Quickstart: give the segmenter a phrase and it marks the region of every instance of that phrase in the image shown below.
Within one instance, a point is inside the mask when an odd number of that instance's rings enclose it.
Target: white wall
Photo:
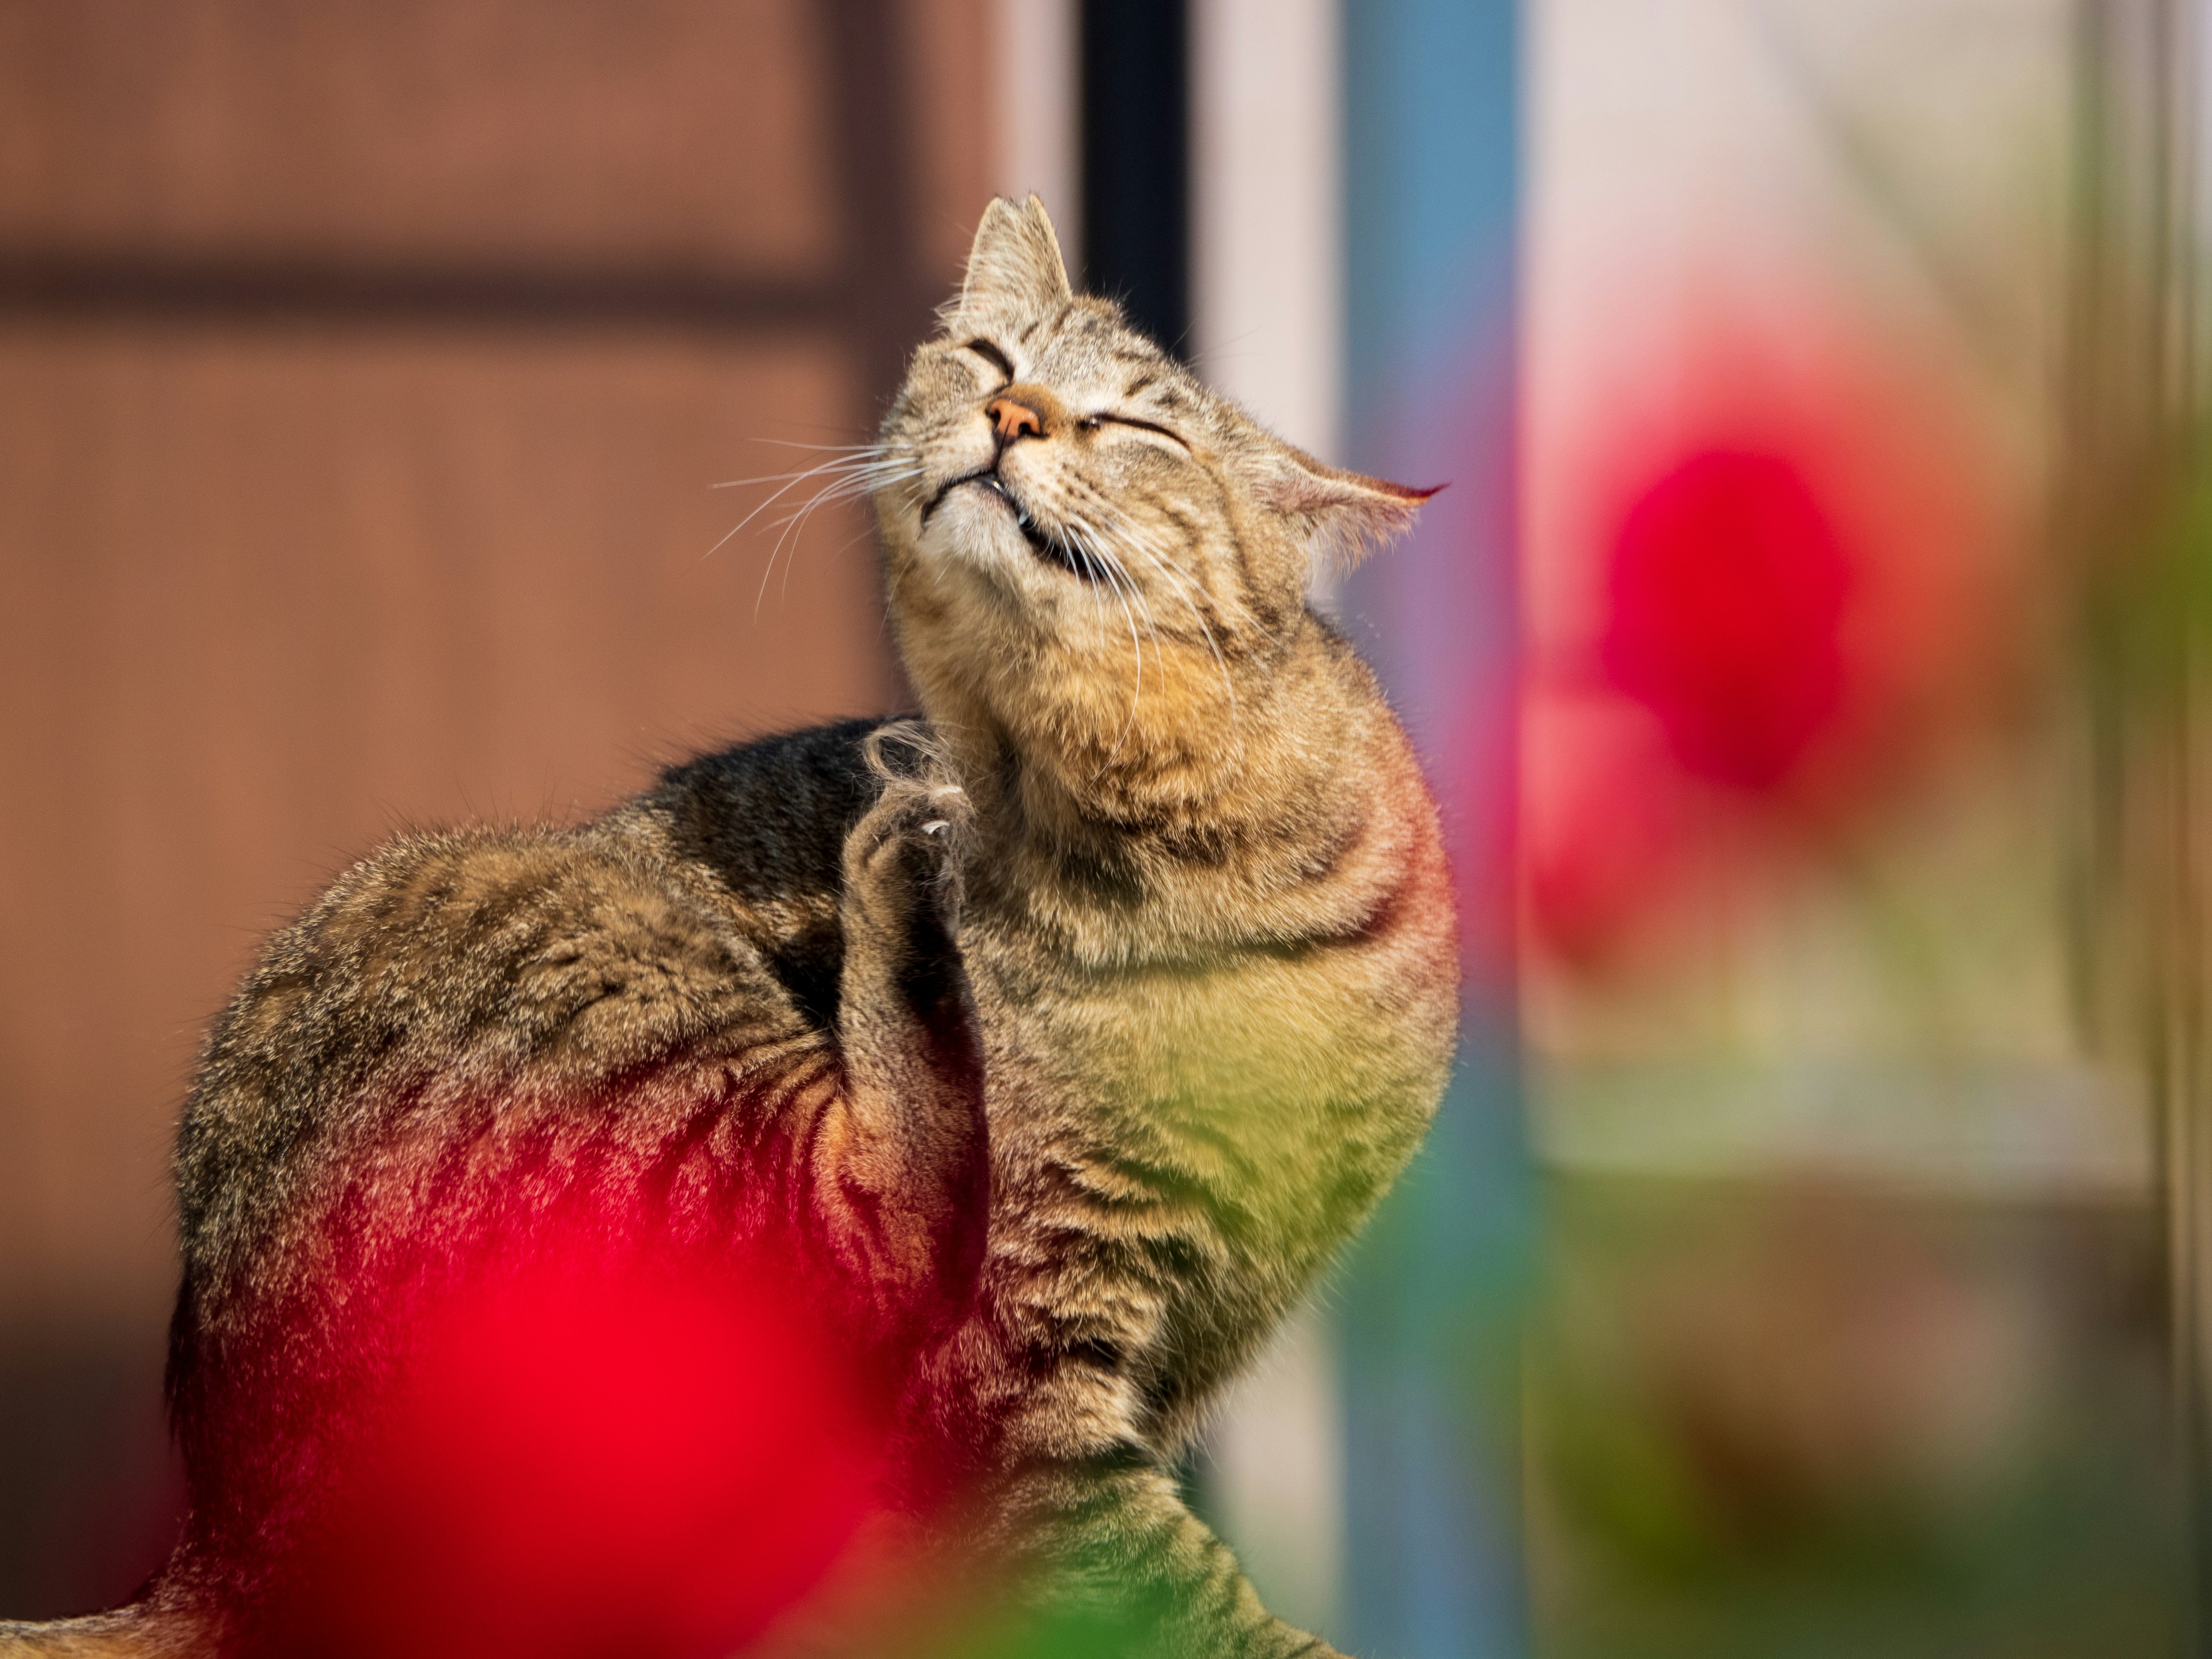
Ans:
[[[1192,10],[1192,306],[1194,354],[1200,373],[1282,436],[1328,460],[1342,459],[1341,36],[1339,0],[1195,0]],[[1225,1532],[1271,1610],[1305,1628],[1327,1627],[1340,1604],[1344,1554],[1344,1480],[1339,1390],[1332,1339],[1322,1313],[1310,1307],[1296,1315],[1259,1365],[1236,1386],[1208,1439],[1210,1492]]]
[[[1340,21],[1338,0],[1198,0],[1193,8],[1193,311],[1194,353],[1201,372],[1280,434],[1329,459],[1339,458],[1342,380],[1341,121]]]
[[[994,191],[1018,201],[1032,191],[1041,197],[1051,216],[1071,272],[1079,276],[1082,262],[1078,0],[994,0],[996,106],[994,116]]]

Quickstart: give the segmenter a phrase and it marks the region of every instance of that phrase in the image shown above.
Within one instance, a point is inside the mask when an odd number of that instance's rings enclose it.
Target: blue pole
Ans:
[[[1416,738],[1443,800],[1468,945],[1462,1054],[1429,1146],[1356,1252],[1337,1291],[1349,1474],[1346,1595],[1339,1643],[1354,1654],[1414,1659],[1525,1655],[1529,1647],[1520,1531],[1520,1326],[1531,1252],[1534,1191],[1521,1111],[1512,964],[1512,833],[1517,589],[1516,407],[1521,32],[1517,0],[1345,0],[1349,417],[1352,465],[1407,483],[1450,483],[1407,541],[1381,554],[1346,585],[1346,611]]]

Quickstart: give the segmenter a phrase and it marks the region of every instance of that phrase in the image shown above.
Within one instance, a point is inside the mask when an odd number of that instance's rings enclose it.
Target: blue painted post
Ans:
[[[1349,1472],[1346,1607],[1338,1640],[1352,1652],[1415,1659],[1524,1655],[1528,1647],[1519,1520],[1520,1318],[1529,1269],[1533,1188],[1520,1108],[1511,939],[1517,594],[1516,379],[1521,30],[1517,0],[1347,0],[1345,12],[1349,422],[1352,465],[1410,484],[1450,483],[1407,542],[1382,553],[1346,585],[1346,611],[1414,734],[1443,797],[1468,945],[1460,1064],[1427,1149],[1358,1250],[1337,1292]]]

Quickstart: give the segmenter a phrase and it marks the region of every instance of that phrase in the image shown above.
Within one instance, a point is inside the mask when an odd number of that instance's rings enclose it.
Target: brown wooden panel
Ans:
[[[511,263],[530,259],[790,276],[822,272],[838,254],[840,226],[829,125],[836,117],[819,6],[798,0],[0,0],[0,245],[143,257],[157,251]]]
[[[168,1133],[199,1031],[265,931],[350,856],[401,823],[569,815],[629,791],[662,759],[734,734],[884,706],[890,682],[872,549],[856,510],[829,513],[761,592],[770,539],[746,534],[709,555],[744,495],[710,483],[790,465],[807,453],[754,441],[836,441],[853,434],[849,368],[839,349],[804,340],[756,348],[621,335],[558,337],[0,329],[0,1302],[156,1307],[173,1279],[164,1170]]]
[[[918,134],[918,255],[926,270],[950,294],[955,286],[990,190],[994,85],[991,0],[905,0],[901,10],[915,99]]]
[[[872,554],[857,512],[826,514],[785,582],[779,565],[754,616],[769,542],[750,535],[702,557],[748,502],[708,483],[808,459],[752,438],[834,443],[860,435],[963,252],[988,178],[987,0],[0,0],[0,1614],[84,1610],[118,1595],[158,1559],[176,1498],[159,1453],[154,1380],[174,1271],[166,1168],[171,1127],[200,1033],[263,935],[353,854],[402,822],[569,815],[635,787],[659,759],[725,738],[893,701]]]

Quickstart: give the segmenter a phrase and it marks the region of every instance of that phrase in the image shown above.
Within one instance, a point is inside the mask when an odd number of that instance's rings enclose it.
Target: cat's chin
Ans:
[[[1083,559],[1033,520],[994,479],[964,480],[945,495],[922,529],[918,545],[925,556],[960,561],[979,567],[1000,580],[1088,580]]]

